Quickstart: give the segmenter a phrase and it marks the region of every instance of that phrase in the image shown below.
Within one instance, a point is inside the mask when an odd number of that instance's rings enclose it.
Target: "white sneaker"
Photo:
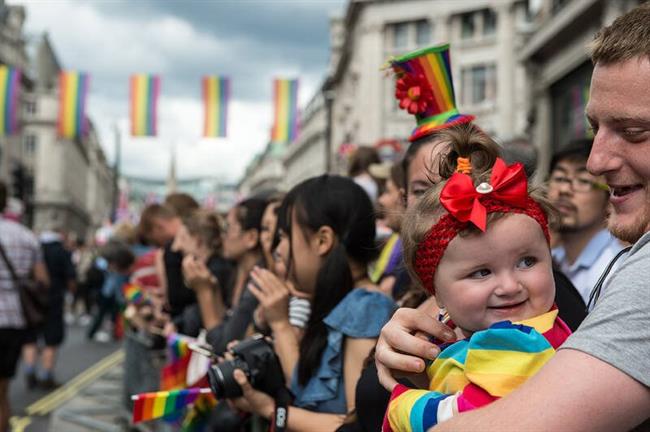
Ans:
[[[98,331],[95,335],[94,340],[101,343],[108,343],[111,339],[110,335],[106,332],[104,331]]]

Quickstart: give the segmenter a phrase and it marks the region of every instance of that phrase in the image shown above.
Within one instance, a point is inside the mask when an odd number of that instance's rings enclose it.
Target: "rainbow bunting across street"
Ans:
[[[59,106],[57,130],[60,137],[71,139],[87,135],[86,105],[89,83],[89,78],[88,74],[72,71],[62,71],[59,76]]]
[[[160,90],[160,77],[153,75],[142,74],[132,75],[130,80],[131,136],[157,136],[157,107]]]
[[[288,143],[297,138],[298,132],[298,109],[297,105],[298,97],[298,79],[276,79],[274,82],[274,120],[271,141],[277,143]]]
[[[132,422],[134,423],[160,418],[174,413],[195,402],[199,395],[211,393],[210,388],[191,388],[184,389],[146,393],[139,394],[132,397],[134,402]]]
[[[203,136],[208,138],[221,137],[226,137],[227,134],[228,106],[230,95],[230,79],[225,77],[211,76],[204,76],[202,83],[202,88],[204,107],[204,131]]]
[[[17,119],[17,111],[18,107],[21,71],[18,69],[4,65],[0,65],[0,136],[6,136],[14,134],[18,130]]]

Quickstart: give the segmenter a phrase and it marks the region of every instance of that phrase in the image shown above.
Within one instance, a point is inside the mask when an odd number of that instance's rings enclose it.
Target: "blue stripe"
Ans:
[[[546,350],[552,347],[546,338],[535,330],[527,326],[515,325],[510,324],[509,328],[490,328],[476,333],[472,336],[468,350],[487,350],[514,351],[528,353],[538,353]]]

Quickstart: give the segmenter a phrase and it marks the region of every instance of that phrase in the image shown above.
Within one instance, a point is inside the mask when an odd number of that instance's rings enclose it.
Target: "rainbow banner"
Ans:
[[[195,402],[199,395],[204,394],[211,394],[210,388],[190,388],[184,389],[168,391],[163,391],[139,394],[132,397],[134,402],[132,422],[135,423],[160,418],[174,413]]]
[[[14,134],[18,130],[17,117],[17,113],[19,98],[21,70],[8,66],[2,65],[0,67],[0,136],[6,136]]]
[[[131,136],[157,136],[157,107],[160,90],[160,77],[153,75],[140,74],[131,76],[130,82],[131,132]]]
[[[226,137],[227,133],[227,116],[228,104],[230,96],[230,81],[227,77],[205,76],[202,82],[202,88],[204,107],[204,131],[203,136],[208,138],[219,137]]]
[[[298,80],[276,79],[274,82],[274,124],[273,124],[271,141],[277,143],[288,143],[296,139],[298,134],[298,109],[297,105],[298,97]]]
[[[58,134],[60,137],[72,139],[86,135],[88,131],[88,124],[86,118],[86,100],[88,92],[89,80],[88,74],[71,71],[62,71],[59,75],[59,107],[57,127]]]

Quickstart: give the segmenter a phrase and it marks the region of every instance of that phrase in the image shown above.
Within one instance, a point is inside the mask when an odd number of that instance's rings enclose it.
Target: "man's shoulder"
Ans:
[[[28,228],[21,224],[7,219],[0,218],[0,232],[3,237],[10,238],[14,242],[18,242],[22,241],[33,245],[38,243],[36,236]]]

